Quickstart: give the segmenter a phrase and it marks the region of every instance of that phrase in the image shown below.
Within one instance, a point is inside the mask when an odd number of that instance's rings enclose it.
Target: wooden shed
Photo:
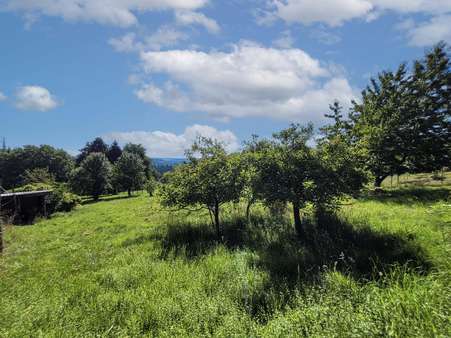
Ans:
[[[42,190],[44,191],[20,192],[5,192],[0,194],[0,216],[6,218],[15,224],[28,224],[32,223],[36,216],[47,216],[46,203],[46,199],[52,192],[48,190]]]

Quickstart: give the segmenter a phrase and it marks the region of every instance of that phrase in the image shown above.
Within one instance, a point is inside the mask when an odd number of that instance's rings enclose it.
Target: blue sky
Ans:
[[[230,150],[234,150],[254,133],[265,137],[293,122],[322,124],[330,102],[338,98],[345,107],[358,96],[370,77],[385,69],[393,69],[401,62],[421,57],[426,49],[441,40],[451,42],[451,0],[251,0],[245,1],[187,0],[0,0],[0,136],[5,136],[9,147],[27,144],[49,144],[74,152],[98,135],[110,141],[117,139],[120,143],[135,142],[145,145],[150,156],[179,157],[198,134],[213,137],[226,142]]]

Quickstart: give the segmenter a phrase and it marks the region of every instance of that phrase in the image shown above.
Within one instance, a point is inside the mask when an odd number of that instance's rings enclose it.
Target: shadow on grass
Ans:
[[[82,201],[81,205],[87,205],[102,202],[114,201],[115,200],[129,199],[138,197],[138,195],[134,195],[130,196],[126,195],[109,195],[107,196],[101,196],[99,200],[97,200],[97,201],[91,198],[87,199]]]
[[[400,266],[413,274],[427,274],[432,267],[421,247],[416,244],[414,237],[404,238],[397,235],[374,232],[367,224],[351,224],[333,215],[325,215],[315,222],[305,221],[306,237],[299,239],[294,232],[288,220],[254,219],[247,228],[243,219],[230,220],[223,223],[223,237],[219,242],[211,225],[179,223],[161,226],[152,234],[124,242],[125,246],[140,244],[147,241],[157,241],[161,246],[161,259],[170,259],[175,256],[182,257],[188,260],[196,259],[211,252],[217,245],[222,245],[231,250],[245,248],[255,252],[258,259],[252,262],[254,266],[267,272],[269,278],[261,290],[253,295],[251,300],[247,299],[242,303],[255,319],[262,321],[269,319],[274,311],[273,302],[276,296],[278,304],[289,304],[293,290],[307,286],[321,284],[325,271],[339,271],[362,283],[379,280]]]
[[[426,273],[432,268],[424,251],[415,242],[415,237],[404,238],[394,234],[377,233],[365,224],[354,226],[332,215],[326,215],[316,222],[305,221],[306,238],[298,239],[290,225],[282,220],[276,225],[256,223],[246,228],[244,219],[237,219],[223,223],[223,238],[219,242],[211,225],[175,224],[167,226],[156,234],[151,235],[148,239],[160,241],[162,248],[161,258],[164,259],[173,254],[182,255],[188,259],[194,259],[209,252],[220,243],[230,249],[247,248],[258,253],[260,258],[259,265],[268,272],[274,280],[290,283],[315,281],[325,268],[338,270],[351,276],[359,281],[379,279],[380,272],[387,272],[395,265],[403,265],[419,274]],[[143,237],[135,241],[143,242]]]
[[[443,201],[450,200],[451,196],[451,190],[444,188],[403,188],[405,189],[387,190],[383,190],[376,192],[372,192],[363,197],[363,199],[368,200],[374,200],[382,202],[390,202],[399,204],[432,203]]]

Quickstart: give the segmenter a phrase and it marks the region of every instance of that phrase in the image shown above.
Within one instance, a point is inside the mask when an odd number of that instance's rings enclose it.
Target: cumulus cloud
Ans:
[[[34,111],[40,111],[44,112],[55,108],[59,105],[55,98],[46,88],[38,86],[25,86],[18,89],[16,95],[16,107],[21,110]]]
[[[138,20],[135,13],[159,10],[194,10],[203,7],[209,0],[94,0],[47,0],[43,1],[29,0],[6,0],[0,3],[0,10],[24,12],[26,17],[32,17],[34,21],[38,16],[42,15],[60,17],[68,21],[88,21],[125,27],[136,24]]]
[[[3,101],[7,99],[7,97],[4,93],[0,91],[0,101]]]
[[[218,130],[210,126],[196,124],[192,126],[187,127],[182,134],[177,134],[169,132],[157,131],[142,131],[120,132],[113,132],[103,136],[108,141],[116,140],[120,143],[124,144],[129,142],[141,144],[146,148],[148,156],[153,157],[184,157],[184,151],[191,146],[198,136],[208,137],[219,141],[225,144],[227,151],[231,152],[239,149],[239,143],[237,138],[234,133],[229,130]]]
[[[188,39],[188,35],[169,26],[162,26],[152,34],[142,37],[138,37],[137,34],[132,32],[116,38],[111,38],[108,42],[116,51],[128,53],[133,52],[137,52],[149,50],[160,50],[163,48],[177,45],[180,42]]]
[[[308,25],[317,22],[324,23],[330,26],[338,26],[349,20],[360,18],[373,19],[385,11],[391,11],[403,14],[418,13],[423,13],[431,15],[440,15],[451,11],[451,1],[447,0],[324,0],[320,1],[312,0],[274,0],[269,2],[270,10],[263,14],[265,18],[272,17],[281,19],[289,23],[300,23]]]
[[[331,27],[339,26],[348,21],[356,19],[363,19],[369,22],[388,12],[404,15],[419,14],[426,16],[426,21],[420,22],[414,22],[411,18],[412,23],[408,29],[404,29],[410,45],[417,46],[429,46],[441,40],[451,41],[451,29],[450,21],[451,13],[451,0],[323,0],[319,1],[313,0],[267,0],[267,10],[260,10],[257,19],[257,23],[270,23],[280,19],[288,23],[298,23],[309,25],[316,23],[325,24]],[[320,42],[331,44],[338,42],[340,38],[323,30],[314,33]]]
[[[277,17],[289,23],[298,22],[305,24],[311,24],[315,22],[320,22],[325,23],[331,26],[336,26],[340,25],[345,21],[358,17],[365,16],[372,10],[373,6],[369,0],[324,0],[320,1],[312,0],[286,0],[284,1],[278,0],[273,1],[274,9],[273,14]]]
[[[203,26],[206,29],[211,33],[218,33],[220,30],[218,23],[214,20],[205,16],[204,14],[192,11],[188,11],[176,11],[175,17],[178,24],[183,25],[191,25],[195,24]]]
[[[423,47],[432,45],[440,41],[445,41],[451,44],[451,14],[449,15],[444,15],[431,18],[429,21],[423,22],[418,24],[411,20],[404,21],[399,27],[400,29],[405,30],[409,41],[410,45],[419,47]]]
[[[283,49],[267,48],[253,43],[242,43],[234,46],[230,52],[207,52],[188,50],[174,50],[159,52],[144,52],[140,54],[144,71],[147,75],[166,74],[169,80],[161,86],[149,81],[136,90],[136,95],[140,100],[177,111],[184,112],[198,111],[207,113],[214,118],[225,120],[232,118],[256,116],[264,116],[286,120],[319,121],[327,110],[330,102],[337,99],[346,104],[356,95],[345,77],[336,71],[337,67],[322,66],[319,61],[300,49]]]

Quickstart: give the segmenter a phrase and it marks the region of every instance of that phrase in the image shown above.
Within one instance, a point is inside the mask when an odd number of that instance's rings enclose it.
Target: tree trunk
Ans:
[[[222,238],[221,237],[220,221],[219,218],[219,204],[216,200],[214,208],[214,215],[215,223],[217,234],[218,239]]]
[[[293,207],[294,223],[296,232],[299,237],[303,236],[304,233],[300,215],[300,208],[298,203],[293,202]]]
[[[246,207],[246,219],[248,223],[250,219],[250,214],[251,208],[254,202],[255,202],[253,197],[252,199],[249,200]]]
[[[131,197],[131,190],[129,187],[128,192],[128,196]]]

